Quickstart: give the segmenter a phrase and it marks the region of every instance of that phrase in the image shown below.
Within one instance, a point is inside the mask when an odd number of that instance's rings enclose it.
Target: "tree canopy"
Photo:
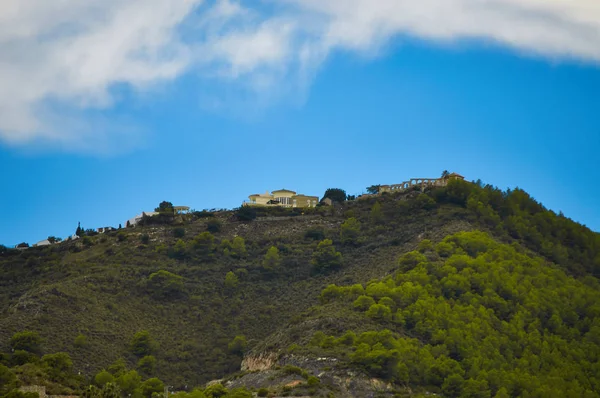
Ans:
[[[347,200],[347,195],[345,190],[338,188],[330,188],[325,191],[323,198],[328,198],[335,202],[343,202]]]

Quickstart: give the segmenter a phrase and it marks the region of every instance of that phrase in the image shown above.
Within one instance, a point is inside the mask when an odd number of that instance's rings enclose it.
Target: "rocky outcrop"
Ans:
[[[258,371],[263,371],[271,369],[277,362],[277,354],[273,353],[263,353],[258,355],[252,356],[248,356],[243,359],[241,366],[241,371],[251,371],[249,372]]]

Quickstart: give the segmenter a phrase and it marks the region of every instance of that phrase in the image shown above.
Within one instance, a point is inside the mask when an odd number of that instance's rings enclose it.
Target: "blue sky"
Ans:
[[[179,52],[187,55],[147,61],[114,58],[119,67],[134,69],[138,74],[123,73],[117,66],[111,74],[83,61],[77,70],[47,63],[55,73],[43,74],[30,64],[13,65],[32,74],[19,82],[19,75],[0,69],[0,79],[18,83],[28,95],[0,99],[0,167],[4,179],[0,204],[5,211],[0,223],[0,244],[11,245],[24,241],[32,243],[52,235],[63,237],[73,233],[79,220],[85,228],[116,225],[164,200],[198,209],[236,207],[251,193],[283,188],[320,196],[328,187],[339,187],[358,195],[369,185],[398,183],[411,177],[435,177],[446,169],[505,188],[520,186],[549,207],[599,231],[600,131],[600,57],[588,42],[597,36],[577,36],[577,27],[600,28],[581,19],[581,9],[571,9],[559,26],[540,18],[539,28],[558,33],[551,47],[539,34],[520,30],[519,18],[510,30],[487,13],[489,32],[458,19],[443,30],[449,37],[440,37],[434,11],[417,27],[410,21],[387,20],[386,9],[366,21],[353,19],[336,9],[337,0],[324,10],[309,0],[279,11],[252,9],[248,2],[209,2],[173,11],[150,21],[176,32],[185,31],[186,41],[160,40],[160,54]],[[307,33],[294,26],[304,13],[319,13],[326,22]],[[109,14],[117,17],[131,11],[116,0]],[[28,80],[45,83],[46,91],[37,93]],[[30,20],[26,14],[18,16],[36,26],[45,26],[46,21]],[[149,47],[147,43],[130,43],[131,51]],[[346,24],[355,25],[362,35],[344,30]],[[355,0],[350,3],[359,11],[366,3]],[[24,38],[0,40],[1,47]],[[218,22],[205,22],[218,10]],[[202,41],[188,42],[195,34],[203,36]],[[587,2],[591,15],[600,9]],[[238,26],[244,26],[245,35],[237,35]],[[96,43],[85,35],[81,41]],[[381,0],[377,5],[397,4]],[[373,24],[384,28],[373,31]]]

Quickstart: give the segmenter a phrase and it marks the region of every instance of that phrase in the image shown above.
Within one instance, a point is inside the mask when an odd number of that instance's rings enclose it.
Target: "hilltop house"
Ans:
[[[153,216],[159,214],[158,212],[142,212],[142,213],[126,221],[125,225],[127,226],[125,227],[133,227],[139,223],[145,215],[146,216]]]
[[[320,199],[316,196],[311,196],[295,193],[297,192],[285,189],[276,190],[271,193],[267,191],[263,194],[254,194],[249,196],[249,200],[242,205],[251,206],[274,206],[300,208],[315,207]]]
[[[107,227],[100,227],[95,230],[100,234],[112,231],[116,231],[116,228],[109,226]]]
[[[387,185],[383,185],[379,186],[378,195],[387,192],[401,192],[414,187],[418,187],[422,189],[426,187],[442,187],[447,185],[449,181],[454,180],[464,180],[465,178],[461,175],[457,173],[451,173],[439,178],[413,178],[400,184]],[[365,197],[371,196],[373,195],[362,195]]]
[[[47,239],[40,241],[34,244],[33,246],[36,247],[43,246],[47,246],[53,244]]]

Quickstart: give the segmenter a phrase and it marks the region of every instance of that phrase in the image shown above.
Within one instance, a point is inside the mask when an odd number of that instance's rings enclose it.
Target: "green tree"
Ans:
[[[392,313],[390,308],[388,306],[380,304],[374,304],[369,307],[366,313],[368,317],[382,321],[391,321],[392,317]]]
[[[383,223],[384,219],[384,218],[381,205],[379,202],[375,202],[375,203],[372,207],[370,213],[370,219],[371,223],[375,224],[379,224]]]
[[[57,353],[44,355],[41,359],[43,364],[47,370],[48,374],[55,380],[64,378],[69,376],[72,371],[73,363],[68,353],[64,352],[59,352]]]
[[[141,378],[137,371],[131,370],[125,373],[124,373],[117,378],[116,382],[123,392],[130,395],[134,393],[141,385]]]
[[[369,194],[378,194],[380,189],[381,185],[373,185],[366,188],[366,189]]]
[[[235,215],[239,221],[251,221],[257,218],[257,212],[255,208],[251,206],[242,206],[235,211]]]
[[[445,379],[442,385],[442,392],[445,394],[443,395],[451,398],[458,397],[461,395],[464,383],[464,379],[458,374],[452,374]]]
[[[218,383],[217,384],[213,384],[207,387],[204,392],[207,397],[208,398],[218,398],[226,396],[228,392],[226,388],[222,385],[222,384]]]
[[[109,365],[107,369],[116,379],[127,372],[127,367],[125,362],[123,358],[118,358],[113,364]]]
[[[228,392],[225,398],[252,398],[253,394],[244,387],[239,387],[241,388],[235,388]]]
[[[149,375],[151,375],[154,371],[156,364],[156,359],[155,357],[151,355],[147,355],[142,358],[138,361],[137,366],[138,370],[144,374]]]
[[[281,262],[281,258],[280,257],[278,248],[272,245],[267,251],[263,259],[262,264],[265,269],[269,270],[273,270],[278,268]]]
[[[236,236],[232,241],[231,246],[231,250],[230,254],[234,257],[239,258],[243,258],[247,256],[247,252],[244,238],[240,236]]]
[[[345,190],[337,188],[330,188],[325,191],[325,192],[323,196],[323,199],[328,198],[335,202],[342,202],[346,201],[347,197]]]
[[[184,286],[183,277],[165,270],[160,270],[148,276],[147,286],[151,291],[155,295],[162,298],[169,298],[181,296],[184,291]]]
[[[117,384],[110,382],[105,384],[101,391],[101,394],[102,398],[121,398],[121,390]]]
[[[342,254],[335,249],[333,242],[329,239],[325,239],[318,244],[317,249],[313,254],[312,259],[312,264],[314,268],[318,272],[325,272],[331,270],[335,270],[340,268],[342,264]]]
[[[213,235],[209,232],[203,232],[199,234],[192,240],[191,245],[196,255],[197,255],[204,259],[211,259],[214,255],[215,245],[214,241],[215,239]]]
[[[247,341],[244,335],[238,335],[228,344],[228,348],[229,352],[236,355],[243,356],[247,346]]]
[[[13,350],[23,350],[32,353],[36,354],[40,354],[41,351],[42,339],[37,332],[29,331],[21,331],[23,332],[18,332],[13,335],[10,340],[10,344]]]
[[[169,254],[171,258],[181,259],[185,259],[188,255],[187,244],[182,239],[178,239]]]
[[[321,240],[325,239],[325,232],[322,227],[318,227],[316,228],[312,228],[306,231],[304,235],[305,238],[308,239],[317,240],[321,241]]]
[[[82,348],[87,346],[88,345],[87,336],[84,335],[80,333],[77,336],[74,340],[74,346],[78,348]]]
[[[151,398],[153,393],[162,393],[164,390],[164,383],[160,379],[156,378],[150,378],[143,382],[140,387],[142,393],[146,398]]]
[[[340,235],[341,240],[343,244],[357,244],[360,234],[361,224],[356,218],[352,217],[346,220],[341,226]]]
[[[4,395],[9,391],[17,387],[17,378],[15,374],[6,366],[0,363],[0,396]]]
[[[217,233],[221,231],[222,227],[222,223],[219,219],[215,218],[213,218],[208,220],[206,225],[207,229],[207,231],[213,233]]]
[[[34,363],[38,362],[39,357],[35,354],[24,350],[15,350],[12,354],[10,360],[11,366],[19,366],[23,365],[27,363]]]
[[[224,283],[226,289],[231,290],[235,290],[239,283],[239,278],[231,271],[229,271],[226,275]]]
[[[103,387],[105,384],[109,383],[113,383],[115,380],[114,376],[106,370],[101,370],[94,378],[94,384],[99,387]]]
[[[353,303],[353,307],[358,310],[364,311],[368,310],[371,306],[375,304],[375,300],[372,297],[364,295],[360,295]]]
[[[94,385],[89,385],[89,386],[85,388],[82,392],[82,397],[85,398],[102,398],[102,394],[100,389]]]
[[[157,212],[165,214],[174,214],[174,207],[172,203],[167,201],[162,201],[159,205],[155,210]]]
[[[158,348],[157,342],[153,339],[148,331],[144,330],[136,333],[133,337],[130,343],[130,351],[135,355],[139,357],[150,355],[155,352]]]

